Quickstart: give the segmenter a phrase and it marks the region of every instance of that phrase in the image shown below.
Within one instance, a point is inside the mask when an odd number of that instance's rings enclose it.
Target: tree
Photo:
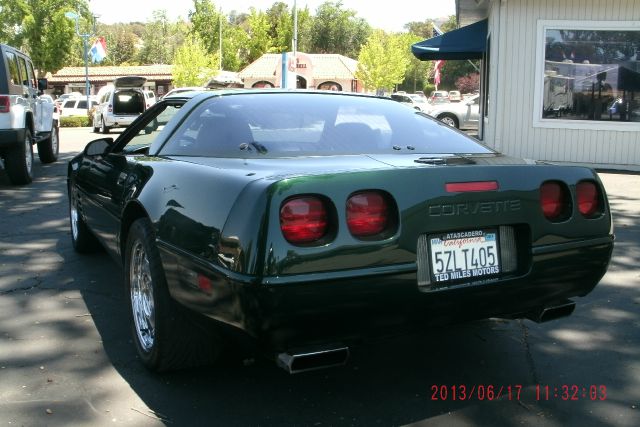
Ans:
[[[407,48],[406,35],[390,35],[381,30],[374,30],[362,48],[358,57],[358,67],[356,73],[356,77],[361,80],[366,89],[379,92],[392,90],[395,85],[403,81],[407,67],[409,66],[410,60],[407,54]]]
[[[137,45],[140,39],[131,30],[131,25],[118,23],[111,25],[100,25],[97,34],[105,37],[107,45],[107,56],[101,65],[135,65],[137,62]]]
[[[216,9],[215,4],[210,0],[193,0],[194,10],[189,12],[189,19],[192,25],[192,35],[196,35],[203,43],[208,53],[218,52],[219,50],[221,15]]]
[[[327,1],[318,7],[313,23],[312,37],[310,49],[313,53],[336,53],[354,58],[358,56],[360,49],[371,33],[371,28],[367,22],[361,18],[357,18],[355,10],[343,10],[341,1],[335,2]]]
[[[238,71],[249,63],[246,62],[247,52],[246,46],[249,44],[249,37],[245,30],[240,25],[228,25],[223,27],[222,69],[230,71]]]
[[[423,36],[418,35],[411,33],[407,33],[402,35],[405,48],[409,62],[405,73],[404,80],[398,89],[413,92],[423,89],[432,71],[433,65],[433,61],[421,61],[412,54],[411,49],[411,45],[420,41],[423,40]]]
[[[156,10],[152,12],[152,19],[146,24],[142,38],[143,45],[139,52],[139,62],[142,64],[164,64],[171,61],[177,48],[182,42],[184,38],[183,30],[185,26],[178,23],[172,24],[168,19],[166,10]]]
[[[480,77],[479,73],[473,73],[468,75],[458,78],[455,83],[456,88],[462,93],[473,93],[478,90],[479,90],[480,86]]]
[[[64,15],[67,11],[78,11],[81,16],[89,17],[87,2],[83,0],[0,0],[0,41],[17,47],[29,54],[39,74],[43,75],[47,72],[54,72],[63,67],[72,55],[72,50],[75,45],[69,41],[77,40],[75,33],[75,22]],[[84,29],[85,20],[81,19],[80,23]]]
[[[178,87],[183,86],[203,86],[211,77],[217,73],[219,59],[217,53],[212,55],[207,52],[202,41],[194,36],[187,38],[181,47],[177,49],[173,61],[173,69],[172,73],[173,77],[174,85]]]
[[[249,26],[248,31],[249,41],[247,45],[248,49],[247,58],[247,62],[250,63],[254,61],[270,50],[273,45],[269,33],[270,28],[268,18],[264,12],[258,11],[254,8],[251,8],[249,16],[247,20]]]

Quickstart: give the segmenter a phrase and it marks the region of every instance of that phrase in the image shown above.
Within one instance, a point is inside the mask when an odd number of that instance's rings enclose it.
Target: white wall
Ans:
[[[555,128],[534,126],[534,103],[536,71],[536,51],[542,41],[537,39],[538,20],[628,21],[630,25],[640,25],[640,0],[492,0],[489,15],[489,33],[491,37],[490,83],[489,94],[489,116],[485,123],[484,139],[487,144],[506,154],[539,160],[580,163],[617,168],[640,170],[640,124],[627,126],[625,130],[606,130],[570,129],[560,124]]]

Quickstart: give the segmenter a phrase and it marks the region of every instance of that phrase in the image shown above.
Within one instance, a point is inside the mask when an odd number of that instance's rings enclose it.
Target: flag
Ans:
[[[92,62],[101,62],[106,56],[106,42],[104,37],[99,37],[90,49],[89,53],[91,57]]]
[[[444,64],[445,61],[441,60],[436,60],[434,66],[435,71],[434,78],[434,82],[436,86],[436,89],[439,84],[440,84],[441,78],[441,69]]]

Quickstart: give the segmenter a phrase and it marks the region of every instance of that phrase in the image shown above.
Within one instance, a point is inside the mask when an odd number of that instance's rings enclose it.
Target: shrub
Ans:
[[[435,85],[433,84],[428,83],[424,85],[423,91],[426,96],[429,96],[431,92],[436,90]]]
[[[88,116],[68,116],[66,117],[60,117],[60,127],[88,127],[90,123]]]

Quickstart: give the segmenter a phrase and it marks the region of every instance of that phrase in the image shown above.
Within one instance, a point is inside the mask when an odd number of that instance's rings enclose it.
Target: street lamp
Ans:
[[[83,42],[83,56],[85,67],[85,83],[86,101],[87,115],[88,117],[90,106],[90,84],[88,74],[88,39],[94,35],[95,35],[95,16],[92,16],[93,22],[92,31],[89,33],[81,33],[79,23],[80,15],[75,12],[70,11],[65,13],[65,17],[75,20],[75,26],[77,35],[82,38]]]

